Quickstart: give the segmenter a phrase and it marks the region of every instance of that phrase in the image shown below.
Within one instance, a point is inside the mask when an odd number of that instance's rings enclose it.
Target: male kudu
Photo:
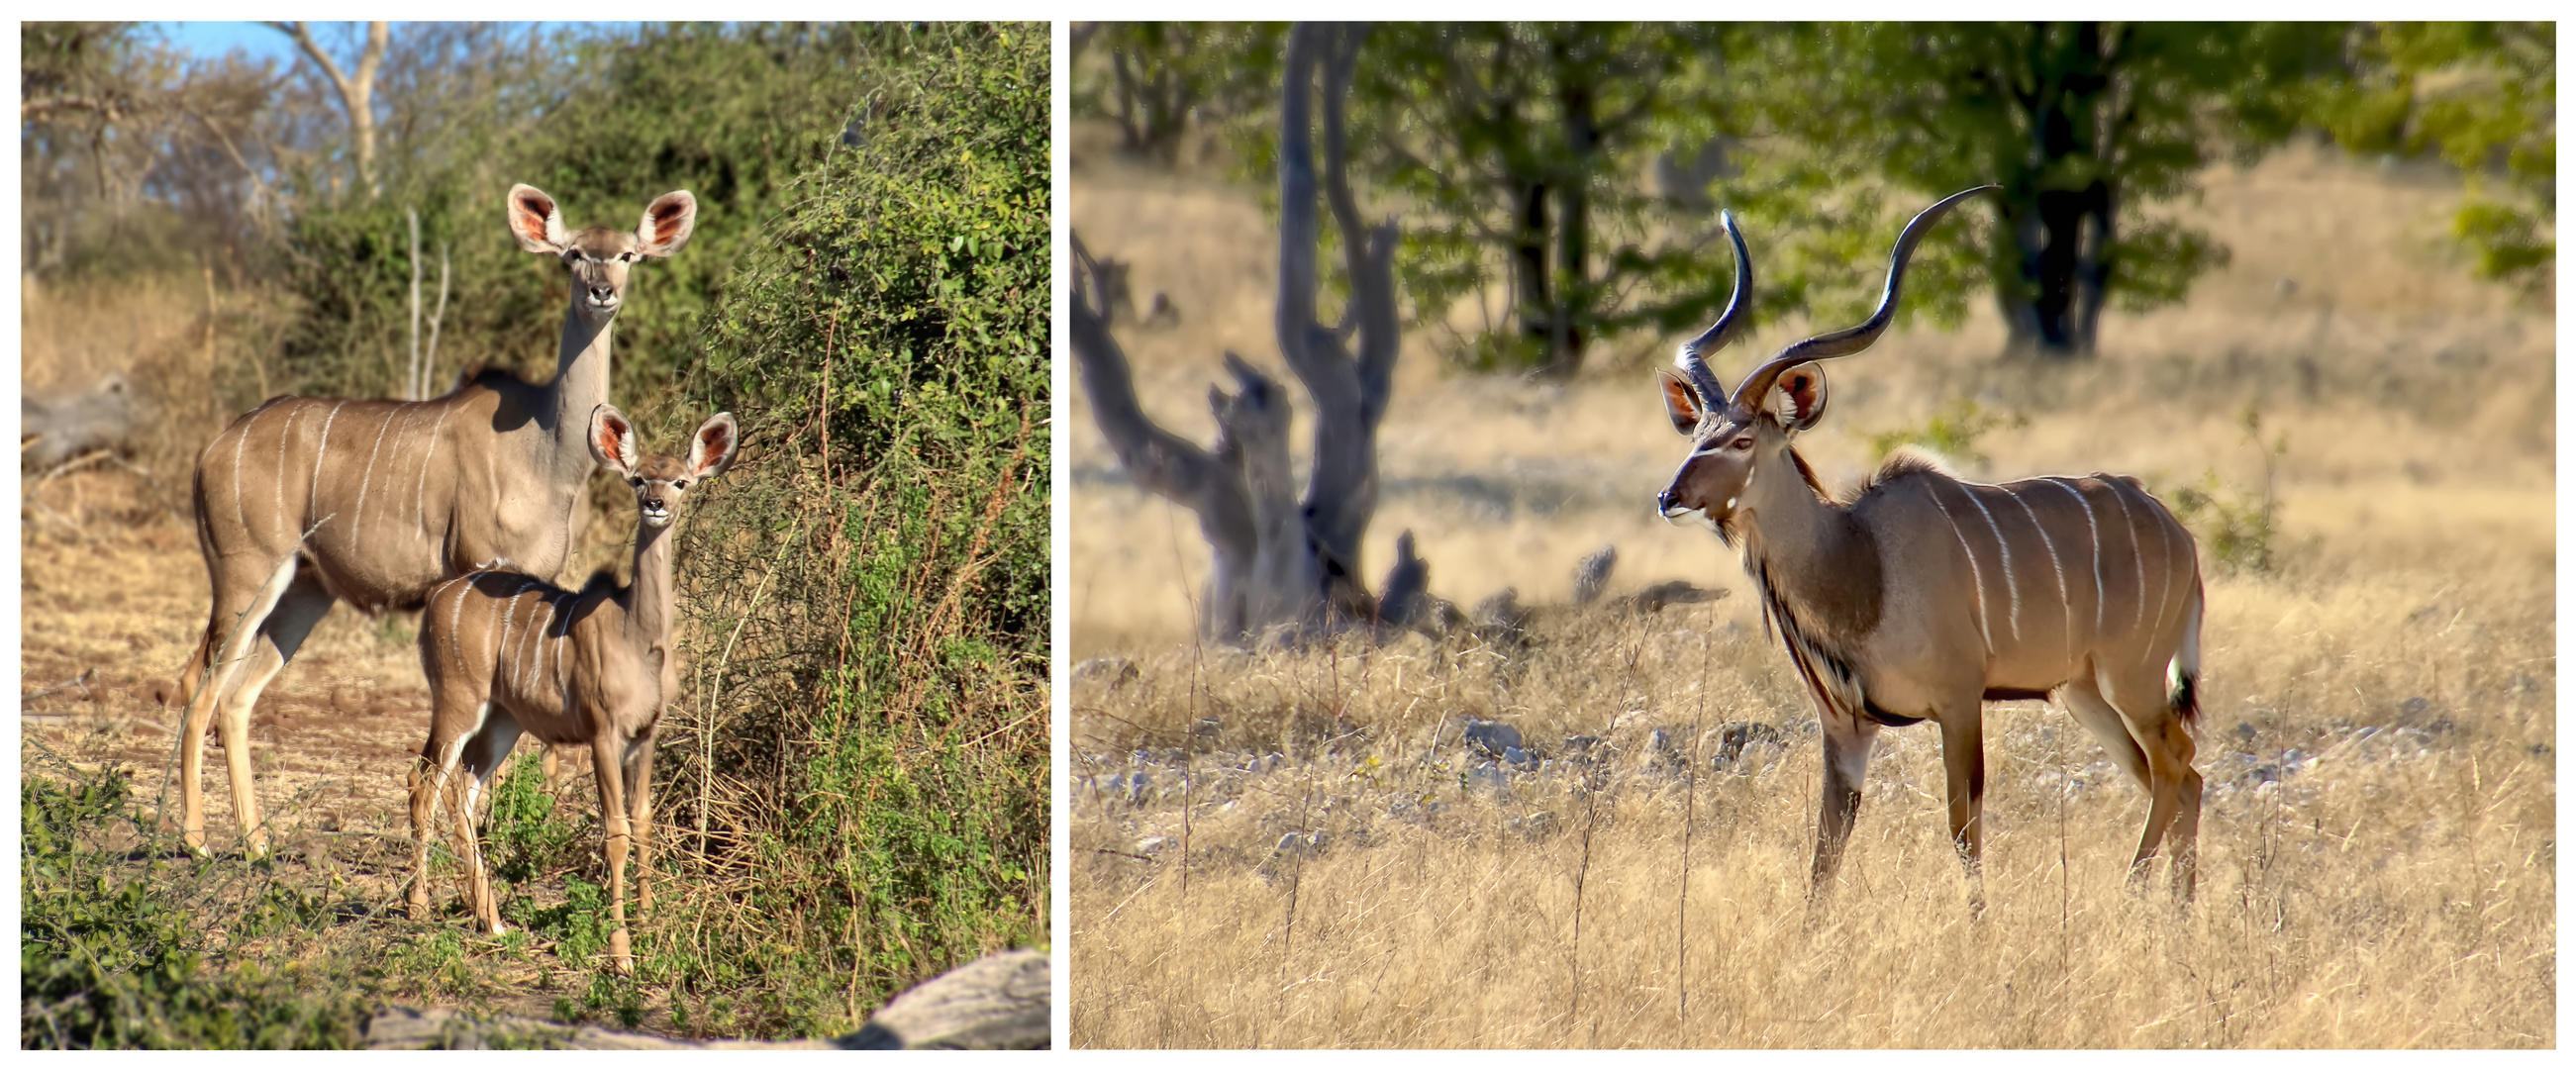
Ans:
[[[2151,794],[2151,808],[2131,869],[2139,877],[2170,829],[2173,887],[2186,900],[2192,892],[2202,779],[2192,768],[2202,591],[2193,538],[2168,510],[2126,476],[2050,477],[1990,485],[1962,482],[1910,450],[1892,457],[1863,485],[1839,500],[1826,492],[1791,443],[1822,416],[1826,394],[1819,360],[1859,353],[1892,322],[1904,268],[1919,238],[1960,201],[1995,187],[1979,187],[1942,200],[1911,220],[1897,241],[1881,301],[1867,322],[1787,346],[1727,392],[1704,359],[1740,327],[1753,285],[1748,257],[1730,216],[1722,220],[1736,255],[1735,291],[1716,325],[1678,350],[1679,375],[1663,373],[1664,394],[1675,429],[1692,438],[1692,451],[1658,501],[1666,517],[1700,510],[1742,557],[1816,706],[1824,736],[1823,799],[1812,875],[1817,891],[1827,887],[1853,825],[1872,744],[1879,728],[1935,720],[1941,727],[1951,833],[1967,864],[1973,900],[1981,904],[1982,701],[2060,696],[2071,712]]]
[[[422,402],[275,397],[234,421],[200,453],[193,483],[197,531],[214,590],[209,622],[178,684],[187,708],[180,741],[184,844],[205,852],[201,775],[206,724],[219,724],[234,806],[250,854],[265,853],[268,838],[258,813],[247,728],[256,699],[337,600],[374,612],[418,606],[432,584],[477,568],[503,565],[550,577],[565,566],[593,459],[582,435],[592,410],[605,401],[610,381],[612,329],[634,261],[677,253],[692,234],[696,203],[686,190],[653,200],[633,232],[598,226],[568,235],[552,198],[521,184],[507,196],[510,232],[524,250],[562,259],[573,278],[554,380],[540,387],[503,372],[486,371],[444,396]]]
[[[589,422],[588,445],[601,465],[623,476],[635,490],[639,507],[631,585],[619,591],[606,571],[575,592],[513,571],[480,571],[441,583],[428,594],[419,635],[420,656],[431,688],[432,724],[412,786],[411,812],[416,842],[415,875],[408,899],[417,915],[428,906],[428,845],[436,801],[461,762],[468,776],[455,813],[470,907],[491,933],[504,930],[480,854],[474,818],[480,791],[507,758],[523,730],[554,746],[580,745],[591,750],[601,801],[612,920],[611,952],[620,970],[632,970],[625,916],[625,861],[631,839],[639,853],[640,904],[650,907],[650,891],[640,872],[649,866],[651,769],[658,718],[677,692],[679,665],[671,640],[674,605],[670,524],[691,484],[718,475],[730,464],[738,443],[734,417],[720,412],[698,428],[686,458],[639,455],[632,426],[613,406],[601,404]]]

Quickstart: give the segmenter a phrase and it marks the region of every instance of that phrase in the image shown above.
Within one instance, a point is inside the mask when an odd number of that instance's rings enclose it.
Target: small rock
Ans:
[[[1531,842],[1541,841],[1555,834],[1560,828],[1559,818],[1552,812],[1542,811],[1537,813],[1506,819],[1504,826],[1506,834]]]
[[[1510,725],[1496,721],[1471,719],[1466,725],[1465,738],[1490,756],[1502,757],[1506,750],[1521,747],[1522,739],[1518,729]]]
[[[1138,678],[1140,674],[1138,666],[1130,659],[1119,657],[1099,657],[1083,661],[1075,667],[1074,675],[1077,680],[1095,680],[1103,682],[1114,689]]]

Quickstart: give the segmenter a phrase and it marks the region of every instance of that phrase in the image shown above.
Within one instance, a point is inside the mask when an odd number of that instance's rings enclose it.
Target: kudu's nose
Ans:
[[[1660,513],[1668,515],[1673,511],[1673,491],[1669,488],[1658,494],[1657,501]]]

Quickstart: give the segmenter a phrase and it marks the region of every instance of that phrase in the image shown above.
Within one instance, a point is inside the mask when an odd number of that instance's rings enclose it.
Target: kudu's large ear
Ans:
[[[1686,436],[1695,433],[1701,421],[1703,406],[1695,391],[1685,380],[1668,371],[1659,371],[1660,383],[1669,415],[1676,430]]]
[[[736,420],[728,413],[719,413],[703,423],[693,438],[688,460],[689,478],[693,480],[709,478],[722,473],[731,464],[739,443]]]
[[[591,417],[587,437],[590,450],[598,463],[630,479],[635,477],[635,468],[641,458],[631,423],[612,405],[603,403],[595,407]]]
[[[1820,419],[1826,404],[1826,384],[1820,363],[1810,362],[1784,370],[1776,381],[1782,422],[1790,431],[1804,431],[1815,425]]]
[[[637,254],[651,257],[667,257],[679,251],[687,242],[693,231],[696,204],[692,194],[684,190],[664,194],[647,207],[637,231]]]
[[[560,255],[571,245],[555,201],[545,193],[525,184],[512,186],[507,199],[508,222],[514,238],[523,250],[542,255]]]

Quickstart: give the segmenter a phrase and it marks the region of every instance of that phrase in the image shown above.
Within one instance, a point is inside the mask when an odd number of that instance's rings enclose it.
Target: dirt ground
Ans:
[[[177,677],[204,626],[210,590],[193,535],[178,518],[149,506],[141,476],[115,466],[95,466],[28,487],[21,538],[21,721],[27,748],[43,747],[84,766],[114,761],[132,770],[137,792],[151,798],[176,783]],[[427,695],[406,613],[371,619],[344,606],[335,609],[265,693],[252,718],[251,735],[263,813],[293,836],[297,828],[318,832],[373,830],[408,837],[406,771],[427,733]],[[209,738],[205,785],[210,839],[220,848],[237,837],[219,740]]]

